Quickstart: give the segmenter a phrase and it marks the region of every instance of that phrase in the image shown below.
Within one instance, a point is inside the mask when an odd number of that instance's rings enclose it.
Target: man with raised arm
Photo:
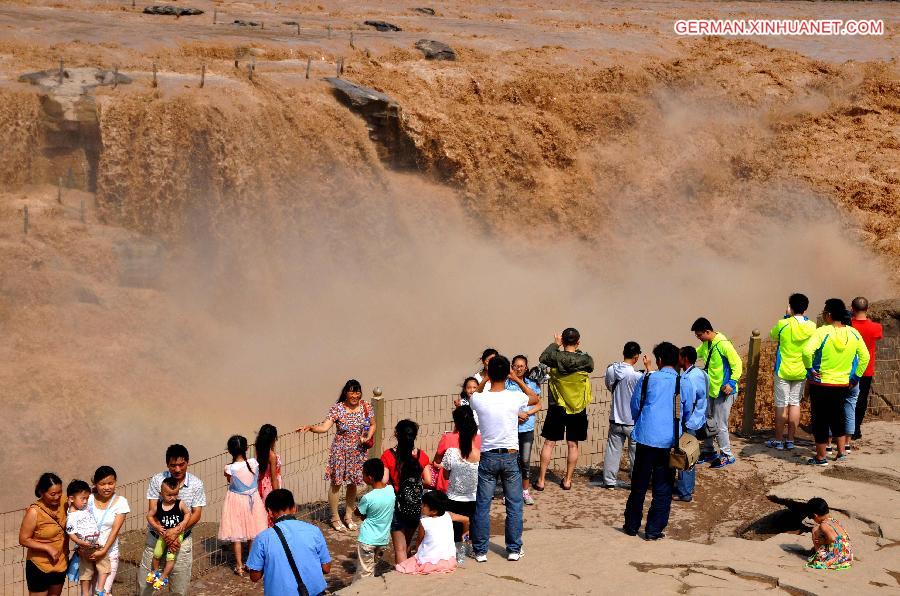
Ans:
[[[539,396],[521,379],[511,372],[510,362],[505,356],[497,355],[489,360],[487,372],[491,388],[471,395],[471,406],[478,416],[482,440],[478,474],[475,511],[470,532],[476,561],[486,563],[490,532],[490,509],[495,487],[498,481],[503,483],[506,506],[505,535],[508,561],[517,561],[525,554],[522,546],[523,502],[522,479],[518,458],[519,439],[518,434],[519,413],[525,405],[533,406],[539,403]],[[510,391],[506,385],[508,379],[516,384],[521,391]]]
[[[677,443],[686,422],[691,420],[695,392],[691,379],[678,374],[679,348],[668,342],[660,342],[653,351],[659,371],[645,375],[635,386],[631,401],[632,416],[635,421],[632,437],[637,443],[635,464],[632,476],[631,489],[625,509],[623,531],[630,536],[636,536],[642,523],[644,502],[648,487],[652,486],[652,499],[647,516],[645,530],[645,540],[657,540],[663,538],[670,514],[674,482],[674,472],[669,463],[670,451]],[[675,410],[675,399],[677,395],[680,409],[679,421],[676,425]]]
[[[589,374],[595,369],[592,357],[580,350],[580,334],[575,328],[566,328],[540,355],[540,362],[550,368],[548,408],[541,435],[545,440],[541,450],[539,477],[533,487],[541,492],[545,486],[545,477],[556,442],[565,439],[567,443],[567,463],[565,476],[560,483],[562,490],[571,490],[573,476],[579,455],[579,442],[587,440],[588,420],[586,409],[592,399]]]
[[[641,354],[641,347],[636,341],[629,341],[623,347],[623,361],[610,364],[606,370],[604,382],[611,395],[608,438],[604,453],[603,474],[599,482],[591,482],[591,486],[599,486],[610,490],[616,488],[622,453],[625,441],[628,440],[629,456],[629,478],[633,470],[636,445],[631,438],[634,422],[632,418],[630,404],[634,388],[643,375],[634,368]],[[644,359],[645,368],[649,370],[649,359],[645,354]]]

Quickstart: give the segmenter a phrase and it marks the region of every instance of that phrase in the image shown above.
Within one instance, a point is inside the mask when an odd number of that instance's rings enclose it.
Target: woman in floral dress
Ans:
[[[362,467],[367,457],[368,446],[365,444],[374,437],[375,427],[374,413],[371,405],[362,400],[361,384],[355,380],[349,380],[344,386],[337,402],[330,408],[327,418],[319,424],[300,427],[296,431],[303,432],[326,433],[335,425],[337,432],[331,444],[329,456],[325,471],[325,478],[330,481],[329,503],[332,515],[331,525],[335,531],[344,531],[345,527],[353,531],[357,527],[352,518],[356,505],[357,485],[363,485]],[[346,484],[345,515],[342,525],[339,513],[340,489]]]
[[[812,518],[817,525],[813,528],[812,537],[815,551],[805,566],[816,569],[850,569],[853,559],[852,549],[849,537],[843,527],[829,515],[830,511],[828,506],[824,499],[814,498],[808,502],[808,517]]]

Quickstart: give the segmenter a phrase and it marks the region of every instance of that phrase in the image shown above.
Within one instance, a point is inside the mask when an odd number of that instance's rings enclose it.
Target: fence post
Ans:
[[[382,443],[384,434],[385,412],[383,393],[383,388],[377,385],[373,390],[373,397],[372,401],[374,412],[376,428],[374,435],[374,442],[373,446],[369,451],[369,458],[375,458],[380,457],[382,448]]]
[[[742,433],[745,436],[749,436],[754,429],[756,396],[758,383],[759,371],[761,338],[759,329],[754,329],[749,340],[748,355],[748,363],[745,396],[744,394]]]

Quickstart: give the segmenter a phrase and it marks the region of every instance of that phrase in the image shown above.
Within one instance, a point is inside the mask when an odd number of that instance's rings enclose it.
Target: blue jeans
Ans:
[[[479,462],[475,513],[473,517],[470,532],[475,555],[487,553],[490,535],[490,509],[497,481],[502,482],[506,498],[506,513],[505,532],[506,548],[508,552],[520,552],[522,544],[523,508],[522,480],[517,453],[500,454],[483,451]]]
[[[844,402],[844,408],[846,424],[846,433],[849,437],[855,433],[856,425],[855,416],[856,418],[856,407],[860,392],[860,383],[858,383],[854,386],[851,386],[849,393]]]
[[[637,443],[636,459],[632,475],[631,490],[626,504],[624,530],[632,534],[638,533],[643,516],[643,507],[647,490],[652,485],[652,499],[647,516],[645,532],[648,537],[660,536],[668,523],[671,508],[674,479],[672,470],[669,466],[669,456],[670,448],[661,448],[651,447]]]
[[[686,500],[691,500],[695,488],[696,470],[694,466],[693,466],[688,470],[678,472],[678,477],[676,483],[675,483],[674,494],[680,498]],[[686,432],[696,437],[696,432],[689,429],[685,429]]]

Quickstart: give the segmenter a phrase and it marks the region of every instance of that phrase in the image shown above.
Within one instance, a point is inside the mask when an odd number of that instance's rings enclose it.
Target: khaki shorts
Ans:
[[[356,571],[355,578],[366,577],[370,577],[374,575],[378,562],[382,559],[385,550],[385,546],[375,546],[357,542],[358,566]]]
[[[804,380],[799,380],[789,381],[776,376],[774,380],[774,400],[776,408],[784,408],[788,406],[799,406],[803,394]]]
[[[111,562],[108,554],[98,561],[93,561],[79,556],[79,581],[88,581],[93,579],[95,574],[109,575],[111,568]]]

